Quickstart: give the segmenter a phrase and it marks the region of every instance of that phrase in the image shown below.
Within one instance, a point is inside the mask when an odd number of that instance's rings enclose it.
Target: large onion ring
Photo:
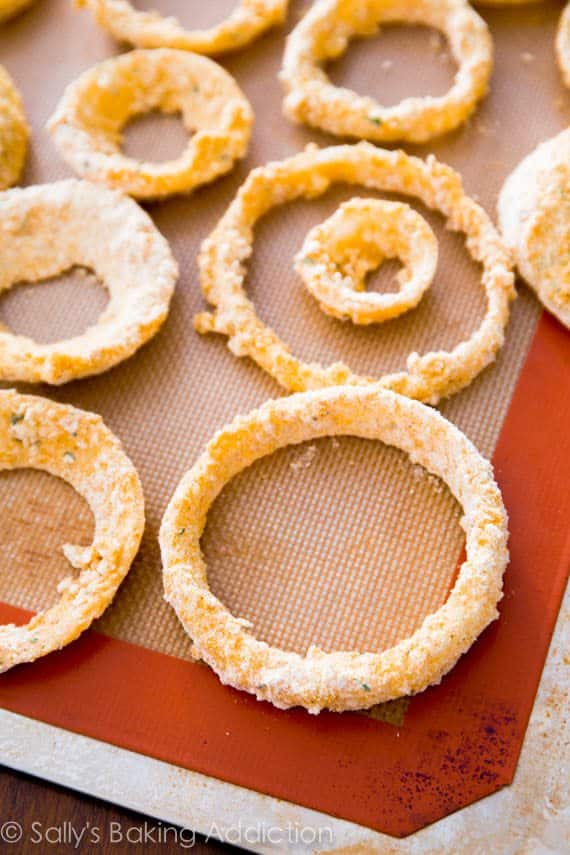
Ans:
[[[417,0],[413,4],[398,0],[317,0],[287,39],[281,75],[285,88],[284,112],[290,119],[308,124],[337,135],[382,142],[398,141],[423,142],[456,128],[471,114],[476,104],[487,92],[492,66],[492,41],[486,24],[465,0]],[[377,32],[380,23],[403,23],[431,26],[444,33],[449,40],[452,53],[459,66],[452,88],[442,97],[409,97],[392,107],[384,107],[373,99],[332,84],[321,66],[344,52],[353,36],[369,36]]]
[[[71,179],[54,183],[9,190],[0,195],[0,293],[21,281],[36,282],[58,275],[77,265],[92,269],[110,291],[110,303],[95,325],[77,337],[49,344],[41,344],[0,327],[0,381],[58,384],[102,372],[128,357],[155,334],[166,318],[178,271],[167,242],[144,211],[131,199],[101,186]]]
[[[216,307],[214,312],[198,315],[194,324],[200,333],[215,331],[229,336],[229,348],[238,356],[249,356],[291,392],[345,383],[357,384],[377,381],[354,373],[341,362],[327,367],[297,359],[275,333],[261,321],[244,290],[245,262],[252,252],[253,227],[258,219],[274,206],[300,197],[317,198],[336,182],[362,185],[368,188],[416,196],[426,205],[439,211],[447,218],[449,228],[466,232],[468,252],[483,266],[482,282],[487,296],[487,312],[478,330],[451,351],[432,352],[422,356],[411,354],[407,361],[407,371],[386,375],[380,385],[426,402],[434,403],[468,385],[475,376],[493,361],[504,340],[504,331],[509,315],[509,304],[514,295],[512,260],[489,218],[482,208],[464,193],[459,174],[430,155],[425,161],[400,151],[385,151],[364,142],[357,145],[319,149],[312,147],[283,161],[270,163],[251,172],[223,217],[203,244],[199,258],[202,288],[208,301]]]
[[[354,198],[342,204],[327,220],[311,229],[295,262],[295,267],[307,288],[318,301],[323,312],[340,319],[349,319],[356,324],[378,323],[396,317],[417,305],[432,281],[437,267],[438,247],[435,235],[423,217],[407,204],[371,199]],[[397,275],[400,286],[399,292],[383,294],[365,291],[365,275],[380,265],[385,258],[399,258],[405,266]]]
[[[26,155],[29,132],[23,109],[21,98],[12,80],[4,68],[0,65],[0,191],[17,182],[23,168]]]
[[[286,13],[288,0],[240,0],[231,14],[217,26],[203,30],[188,31],[173,17],[163,17],[158,12],[136,10],[128,0],[76,0],[77,6],[85,6],[92,11],[98,23],[116,38],[130,43],[138,47],[151,48],[167,47],[191,51],[202,54],[215,54],[232,51],[247,45],[268,29],[282,22]]]
[[[505,240],[512,249],[519,272],[534,290],[545,307],[570,329],[570,261],[568,251],[570,243],[570,128],[544,142],[521,161],[505,181],[498,200],[499,224]]]
[[[0,625],[0,673],[20,663],[33,661],[41,656],[61,648],[76,639],[109,605],[137,553],[144,527],[144,501],[141,485],[135,469],[115,436],[108,430],[99,416],[41,398],[10,391],[0,391],[0,471],[27,468],[43,470],[68,482],[89,503],[95,519],[94,543],[87,547],[65,544],[63,551],[70,564],[80,572],[63,580],[58,587],[61,597],[55,605],[36,615],[24,626]]]
[[[325,708],[338,711],[364,708],[404,695],[416,693],[441,680],[490,622],[497,618],[504,570],[507,562],[507,516],[490,465],[462,433],[433,409],[380,388],[351,388],[345,386],[273,400],[217,433],[192,469],[182,479],[166,511],[160,534],[165,594],[194,643],[195,654],[211,666],[223,682],[250,692],[282,709],[300,704],[314,714]],[[420,628],[408,638],[379,654],[343,651],[328,653],[312,646],[305,656],[280,650],[254,638],[245,627],[210,591],[200,543],[209,507],[227,482],[251,463],[281,447],[324,436],[345,434],[380,440],[405,451],[413,460],[444,480],[464,509],[462,523],[466,536],[466,558],[446,604],[424,619]]]
[[[232,77],[218,64],[208,58],[178,50],[163,49],[133,51],[103,61],[84,72],[68,86],[48,126],[61,153],[70,166],[82,177],[107,184],[137,198],[150,199],[188,192],[228,172],[247,151],[253,119],[251,106]],[[131,118],[156,109],[169,113],[180,111],[184,126],[193,135],[181,156],[174,160],[158,163],[142,161],[123,155],[120,150],[121,133],[124,126]]]
[[[35,0],[0,0],[0,24],[18,14],[31,4]]]

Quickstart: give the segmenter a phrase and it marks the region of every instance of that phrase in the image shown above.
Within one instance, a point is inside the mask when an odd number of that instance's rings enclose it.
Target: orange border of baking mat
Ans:
[[[506,577],[501,619],[492,625],[440,685],[413,698],[401,728],[361,715],[323,713],[316,718],[299,709],[284,712],[221,684],[211,669],[91,632],[61,652],[9,672],[0,679],[0,704],[9,710],[149,756],[358,823],[397,837],[406,835],[494,791],[512,780],[562,595],[570,561],[570,370],[570,335],[550,317],[543,314],[520,377],[494,454],[494,464],[510,516],[511,562]],[[0,621],[23,621],[27,612],[0,604]]]

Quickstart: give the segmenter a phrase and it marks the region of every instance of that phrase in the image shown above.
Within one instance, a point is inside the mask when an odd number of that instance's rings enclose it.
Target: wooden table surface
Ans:
[[[120,852],[179,853],[190,851],[195,855],[229,855],[240,850],[214,841],[208,842],[188,830],[184,831],[137,814],[13,771],[0,767],[0,850],[7,853],[11,851],[19,855],[55,853],[96,853],[100,855],[115,855]],[[74,836],[85,830],[79,845]]]

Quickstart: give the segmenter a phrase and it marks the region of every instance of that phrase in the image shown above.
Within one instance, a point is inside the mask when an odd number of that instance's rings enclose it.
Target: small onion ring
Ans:
[[[144,527],[144,501],[141,485],[135,469],[116,438],[97,415],[39,397],[25,395],[9,390],[0,392],[0,471],[27,468],[43,470],[66,481],[88,502],[95,519],[94,543],[87,547],[65,544],[63,551],[70,564],[80,572],[63,580],[58,587],[61,597],[55,605],[37,614],[24,626],[0,625],[0,673],[20,663],[33,661],[72,642],[107,608],[126,574],[138,550]]]
[[[23,169],[26,156],[29,132],[25,117],[21,98],[12,80],[4,68],[0,65],[0,191],[17,182]]]
[[[0,24],[8,20],[18,14],[26,8],[31,5],[34,0],[0,0]]]
[[[191,51],[201,54],[217,54],[233,51],[247,45],[267,30],[283,21],[287,10],[288,0],[240,0],[232,13],[217,26],[203,30],[188,31],[173,17],[163,17],[158,12],[136,10],[128,0],[76,0],[76,5],[88,7],[95,16],[97,23],[118,39],[142,48],[156,48],[167,47]]]
[[[0,327],[0,381],[59,384],[105,371],[128,357],[155,334],[166,318],[178,271],[167,242],[144,211],[131,199],[101,186],[72,179],[59,182],[9,190],[0,195],[0,293],[23,281],[36,282],[58,275],[76,266],[92,269],[109,289],[111,302],[96,323],[80,336],[50,344],[41,344]]]
[[[438,246],[436,237],[424,218],[407,204],[371,199],[354,198],[342,204],[333,215],[310,231],[295,262],[295,269],[324,312],[339,319],[350,319],[353,323],[361,325],[385,321],[398,316],[416,306],[433,280],[437,266]],[[385,258],[399,258],[405,265],[397,276],[400,286],[400,292],[384,294],[364,291],[366,274],[378,267]]]
[[[168,507],[160,531],[165,595],[192,639],[195,654],[213,668],[223,683],[248,691],[280,708],[302,705],[314,714],[325,708],[337,711],[360,709],[421,690],[440,681],[489,623],[498,617],[497,604],[502,595],[502,577],[507,561],[507,515],[490,465],[463,434],[435,410],[379,387],[343,387],[272,400],[218,432],[190,471],[182,479]],[[465,510],[461,523],[466,535],[466,557],[446,604],[427,617],[413,635],[381,653],[325,652],[312,646],[304,656],[276,648],[254,638],[243,624],[210,592],[200,541],[210,506],[227,482],[254,461],[284,446],[331,435],[349,435],[380,440],[405,451],[413,461],[444,480]]]
[[[84,72],[68,86],[48,124],[56,145],[67,163],[82,177],[109,185],[139,199],[156,199],[179,193],[187,193],[231,170],[235,161],[246,154],[254,116],[251,106],[232,77],[219,65],[206,57],[171,49],[138,50],[105,60]],[[176,159],[161,163],[142,161],[123,155],[120,150],[121,133],[124,126],[131,118],[156,109],[169,113],[180,111],[184,125],[189,132],[195,131],[182,155]]]
[[[385,376],[380,381],[380,385],[432,404],[466,386],[494,359],[504,340],[504,329],[508,321],[510,300],[515,296],[511,258],[489,218],[482,208],[464,193],[459,174],[430,155],[425,161],[400,151],[385,151],[367,143],[319,149],[314,146],[283,161],[270,163],[251,172],[215,229],[202,245],[199,258],[202,289],[207,300],[216,307],[214,313],[202,313],[195,318],[195,327],[200,334],[213,331],[229,336],[228,345],[235,355],[250,357],[289,391],[299,391],[344,383],[359,384],[379,381],[354,374],[348,366],[338,363],[325,367],[297,359],[275,333],[261,321],[244,290],[245,262],[252,252],[253,229],[256,221],[274,206],[302,197],[313,198],[320,196],[335,182],[363,185],[367,188],[416,196],[427,206],[441,212],[448,220],[448,228],[466,233],[468,251],[483,267],[482,280],[489,308],[481,325],[470,338],[452,350],[409,355],[406,370]]]
[[[290,35],[287,42],[280,76],[285,88],[284,112],[293,121],[305,123],[336,135],[380,142],[404,141],[424,142],[454,129],[464,122],[487,91],[492,67],[492,42],[487,25],[465,0],[417,0],[413,3],[404,3],[400,0],[366,0],[362,3],[351,0],[317,0]],[[373,36],[381,23],[402,23],[431,26],[447,36],[454,57],[459,67],[452,87],[443,97],[410,97],[391,107],[384,107],[373,99],[332,84],[321,65],[343,54],[352,36]]]

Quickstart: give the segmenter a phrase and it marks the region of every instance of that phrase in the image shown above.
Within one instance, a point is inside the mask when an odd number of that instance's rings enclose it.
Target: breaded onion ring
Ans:
[[[404,695],[414,694],[441,680],[489,623],[499,617],[496,606],[502,595],[502,577],[507,561],[507,515],[490,465],[463,434],[435,410],[379,387],[351,388],[345,386],[273,400],[218,432],[190,471],[182,479],[168,507],[160,531],[165,594],[192,639],[196,656],[207,662],[224,682],[283,708],[300,705],[315,713],[325,708],[337,711],[361,709]],[[413,461],[444,480],[465,510],[461,523],[466,535],[466,559],[446,603],[423,621],[417,632],[382,653],[326,652],[311,646],[305,656],[275,648],[252,637],[244,621],[236,618],[210,591],[200,541],[210,506],[227,482],[256,460],[284,446],[325,436],[348,435],[380,440],[405,451]]]
[[[475,5],[480,6],[514,6],[536,4],[537,0],[475,0]]]
[[[543,143],[521,161],[504,183],[498,202],[499,224],[505,240],[512,249],[519,272],[535,291],[543,305],[566,326],[570,327],[570,128]]]
[[[23,169],[26,155],[29,132],[23,109],[21,98],[12,80],[4,68],[0,65],[0,191],[17,182]]]
[[[195,318],[196,329],[201,333],[213,331],[229,336],[228,345],[235,355],[251,357],[289,391],[299,391],[344,383],[358,384],[378,381],[354,374],[347,365],[336,363],[326,368],[316,363],[306,363],[296,358],[274,332],[261,321],[244,290],[245,262],[252,252],[253,228],[258,219],[273,207],[295,199],[319,197],[335,182],[359,184],[371,189],[416,196],[426,205],[441,212],[447,218],[449,229],[466,232],[468,252],[483,266],[482,282],[487,296],[487,312],[480,326],[471,337],[452,350],[409,355],[406,370],[385,376],[380,381],[382,386],[429,403],[434,403],[468,385],[477,374],[493,361],[504,340],[504,331],[509,315],[509,304],[515,293],[511,258],[489,218],[482,208],[464,193],[460,175],[430,155],[425,161],[400,151],[387,151],[363,142],[357,145],[318,149],[314,146],[283,161],[270,163],[251,172],[223,217],[202,246],[199,258],[202,289],[208,301],[216,307],[214,313],[202,313]]]
[[[95,325],[74,338],[43,345],[0,327],[0,381],[61,384],[71,380],[103,372],[130,356],[156,333],[166,318],[178,271],[167,242],[144,211],[129,198],[101,186],[72,179],[54,183],[9,190],[0,195],[0,293],[23,281],[36,282],[59,275],[77,265],[92,269],[111,293],[109,304]]]
[[[189,192],[231,170],[235,161],[246,154],[254,116],[251,106],[232,77],[220,66],[208,58],[177,50],[163,49],[133,51],[104,61],[87,70],[68,86],[47,126],[67,163],[82,177],[109,185],[139,199],[154,199]],[[124,155],[120,150],[122,129],[131,118],[158,109],[165,113],[180,112],[184,126],[192,136],[183,154],[175,160],[159,163],[138,160]]]
[[[558,26],[555,45],[556,45],[556,53],[558,64],[562,74],[565,85],[570,88],[570,2],[564,9],[561,15]]]
[[[18,14],[35,1],[33,0],[0,0],[0,23],[1,23],[13,17]]]
[[[23,662],[31,662],[74,641],[109,605],[137,553],[144,527],[144,501],[141,485],[135,469],[116,438],[97,415],[38,397],[23,395],[11,390],[0,392],[0,471],[27,468],[43,470],[68,482],[88,503],[94,515],[95,531],[93,543],[87,547],[66,544],[63,548],[66,559],[80,574],[65,578],[58,587],[61,597],[55,605],[39,613],[23,626],[9,625],[0,626],[0,673]]]
[[[218,25],[204,30],[186,30],[175,17],[162,17],[158,12],[136,10],[128,0],[76,0],[76,6],[85,6],[92,11],[99,25],[110,32],[116,38],[142,48],[156,48],[167,47],[191,51],[201,54],[217,54],[236,50],[250,43],[267,30],[283,21],[287,10],[288,0],[240,0],[231,14]]]
[[[288,38],[280,76],[285,88],[284,112],[292,121],[303,122],[336,135],[380,142],[402,141],[423,142],[456,128],[471,114],[477,103],[487,92],[492,66],[492,41],[486,24],[465,0],[416,0],[412,4],[396,0],[317,0]],[[447,35],[453,56],[459,67],[453,85],[444,96],[410,97],[391,107],[384,107],[373,99],[332,84],[321,65],[336,58],[345,51],[351,38],[373,35],[383,23],[401,23],[430,26]]]
[[[437,267],[438,247],[435,235],[423,217],[407,204],[371,199],[354,198],[340,206],[333,215],[310,231],[295,261],[295,268],[325,313],[361,325],[380,322],[396,317],[417,305],[432,281]],[[399,258],[405,265],[396,277],[402,289],[397,293],[383,294],[365,291],[365,276],[380,265],[385,258]]]

